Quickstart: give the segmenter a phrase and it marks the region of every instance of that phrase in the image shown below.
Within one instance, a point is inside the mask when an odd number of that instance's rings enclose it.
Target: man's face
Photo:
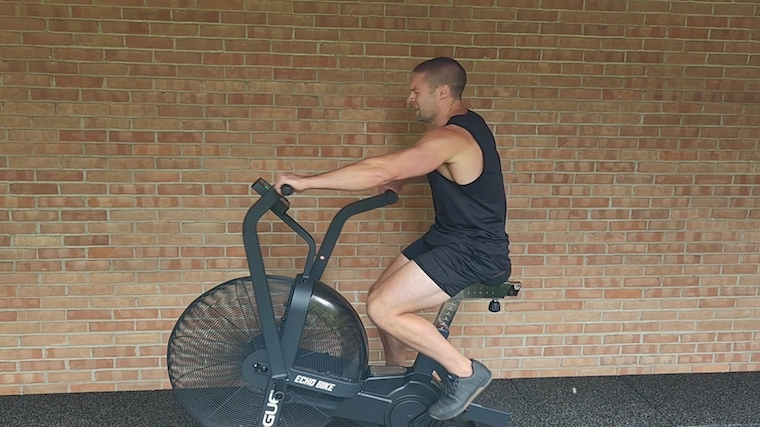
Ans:
[[[410,85],[410,94],[407,100],[408,105],[415,110],[416,119],[422,122],[431,123],[438,113],[437,96],[437,91],[429,86],[428,82],[424,73],[412,73]]]

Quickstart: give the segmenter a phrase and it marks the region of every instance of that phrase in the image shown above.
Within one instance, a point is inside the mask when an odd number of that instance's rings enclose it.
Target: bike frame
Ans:
[[[311,234],[286,213],[290,203],[265,181],[260,179],[251,187],[263,196],[246,212],[242,230],[244,246],[257,306],[268,358],[269,366],[243,366],[244,372],[251,370],[270,372],[270,378],[264,391],[268,401],[262,407],[258,420],[265,427],[275,426],[279,418],[282,400],[288,385],[302,387],[328,393],[333,396],[348,398],[357,396],[365,386],[364,382],[348,381],[310,372],[302,371],[292,368],[315,284],[322,276],[345,222],[352,216],[394,203],[398,200],[398,195],[390,190],[380,195],[356,201],[342,208],[331,221],[319,251]],[[277,327],[256,225],[263,215],[270,210],[306,241],[309,248],[304,271],[296,276],[285,322],[281,342],[277,333]]]

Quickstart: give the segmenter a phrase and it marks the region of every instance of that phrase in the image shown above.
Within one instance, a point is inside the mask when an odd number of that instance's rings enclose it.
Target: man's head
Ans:
[[[410,93],[407,103],[416,110],[417,120],[428,123],[435,123],[442,111],[446,111],[459,102],[466,83],[466,73],[459,63],[453,59],[445,57],[439,57],[421,63],[413,70],[410,85]]]
[[[450,93],[455,99],[461,99],[466,83],[466,73],[463,67],[456,60],[446,57],[438,57],[421,63],[414,68],[413,73],[418,74],[424,74],[425,77],[431,90],[437,89],[441,86],[445,85],[449,87]]]

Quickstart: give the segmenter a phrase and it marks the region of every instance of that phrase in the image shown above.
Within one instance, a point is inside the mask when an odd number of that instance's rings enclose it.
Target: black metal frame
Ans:
[[[262,196],[248,211],[243,222],[243,239],[268,357],[268,367],[257,363],[254,368],[270,377],[263,394],[266,398],[257,422],[266,427],[276,426],[280,415],[279,406],[287,387],[305,388],[345,399],[334,416],[349,419],[367,427],[385,425],[387,408],[391,401],[390,394],[404,385],[415,384],[425,385],[420,390],[428,390],[435,381],[432,376],[434,371],[441,373],[446,371],[436,362],[427,356],[419,355],[411,369],[400,368],[397,372],[383,374],[370,371],[359,381],[349,381],[324,374],[302,371],[293,367],[315,282],[321,278],[345,222],[352,216],[394,203],[398,200],[398,195],[389,190],[383,194],[351,203],[340,210],[330,224],[318,253],[313,237],[286,213],[290,204],[265,181],[260,179],[251,186]],[[279,338],[256,225],[263,215],[270,210],[298,234],[309,246],[304,272],[296,276],[281,340]],[[437,328],[447,339],[451,322],[462,298],[489,298],[495,299],[517,294],[519,282],[506,281],[500,286],[474,285],[456,296],[442,307],[435,322]],[[475,402],[470,405],[463,416],[475,423],[499,427],[508,427],[510,420],[509,413],[499,408],[487,406]],[[412,427],[425,425],[432,419],[421,416],[409,422]],[[327,384],[329,389],[315,388],[315,384]],[[303,379],[302,383],[294,382],[299,377]],[[247,366],[243,369],[254,369]]]

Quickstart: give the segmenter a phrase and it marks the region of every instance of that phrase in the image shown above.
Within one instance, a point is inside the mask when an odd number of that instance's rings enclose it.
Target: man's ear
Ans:
[[[441,84],[437,90],[439,99],[445,99],[451,96],[451,90],[450,86],[446,84]]]

